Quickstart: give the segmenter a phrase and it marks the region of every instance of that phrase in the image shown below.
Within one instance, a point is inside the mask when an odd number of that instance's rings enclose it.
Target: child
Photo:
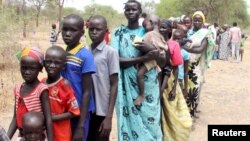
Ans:
[[[52,115],[53,125],[54,137],[54,141],[71,141],[72,137],[71,133],[71,129],[70,118],[74,117],[75,116],[79,116],[80,114],[79,108],[75,97],[74,92],[68,81],[63,78],[60,74],[60,73],[64,68],[66,64],[66,52],[61,47],[57,46],[52,46],[54,47],[49,48],[46,52],[44,64],[48,77],[47,79],[43,79],[43,82],[47,84],[48,85],[50,102],[51,107],[50,107]]]
[[[188,81],[188,69],[189,57],[189,53],[185,50],[181,48],[181,55],[184,62],[184,65],[182,64],[178,66],[178,81],[182,90],[184,96],[186,99],[188,95],[187,91]],[[182,30],[176,29],[173,33],[173,40],[177,41],[179,43],[180,47],[183,42],[184,32]],[[183,82],[184,79],[184,84]]]
[[[117,95],[118,80],[119,62],[119,56],[117,51],[113,48],[107,45],[105,38],[105,34],[107,31],[107,23],[106,19],[102,16],[96,15],[98,16],[94,16],[90,19],[89,34],[92,41],[91,48],[94,58],[96,66],[96,73],[92,75],[93,79],[94,89],[96,108],[96,112],[92,114],[91,119],[89,132],[88,137],[88,141],[109,141],[109,137],[111,130],[112,124],[112,120],[113,112]]]
[[[23,138],[18,141],[46,141],[45,133],[44,132],[45,128],[44,123],[45,125],[45,120],[43,114],[40,112],[28,112],[22,117],[23,127],[23,134],[24,138]]]
[[[19,136],[23,138],[23,134],[22,117],[23,117],[25,113],[32,111],[40,112],[44,112],[43,113],[46,119],[46,126],[48,138],[49,141],[53,141],[53,133],[51,123],[52,123],[51,118],[50,107],[48,93],[48,89],[46,85],[42,83],[38,80],[38,75],[40,71],[42,71],[43,66],[42,65],[44,59],[42,53],[39,49],[34,47],[30,48],[31,47],[25,47],[21,53],[20,64],[20,68],[21,74],[25,82],[21,85],[17,85],[14,90],[15,94],[15,106],[14,115],[11,123],[9,127],[8,134],[8,135],[11,139],[17,128],[20,132]]]
[[[160,55],[165,55],[165,51],[167,50],[167,47],[164,39],[160,33],[159,32],[159,27],[160,18],[155,15],[149,15],[144,21],[143,25],[145,29],[147,32],[144,37],[143,41],[154,46],[156,48],[151,49],[147,49],[138,47],[138,49],[144,53],[146,53],[153,50],[153,49],[157,49],[160,51]],[[141,64],[140,63],[139,69],[137,75],[137,81],[139,89],[139,95],[136,99],[134,103],[137,106],[141,105],[144,99],[144,77],[145,73],[149,70],[153,68],[159,68],[158,66],[158,62],[155,60],[151,60],[151,61]],[[135,42],[135,47],[137,47],[137,45]]]
[[[243,60],[244,48],[244,44],[246,40],[248,37],[244,35],[246,34],[242,34],[241,37],[240,49],[239,53],[241,58],[241,63]]]
[[[57,35],[56,30],[56,24],[52,24],[52,27],[50,35],[50,41],[52,46],[54,46],[57,40],[57,37],[59,33]]]
[[[0,126],[0,141],[10,141],[10,140],[4,129]]]
[[[71,84],[74,90],[77,101],[80,108],[80,117],[75,117],[71,119],[73,138],[73,140],[82,140],[86,141],[88,133],[88,129],[90,117],[90,113],[95,110],[94,100],[92,93],[92,75],[95,71],[94,58],[92,54],[83,44],[79,42],[81,37],[84,33],[84,23],[83,19],[79,15],[72,14],[65,17],[63,22],[62,35],[64,41],[67,46],[66,50],[67,54],[67,61],[66,68],[62,72],[62,76],[68,80]]]

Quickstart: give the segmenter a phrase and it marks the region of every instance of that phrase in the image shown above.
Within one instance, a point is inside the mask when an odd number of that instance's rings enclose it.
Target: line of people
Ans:
[[[139,25],[139,18],[142,11],[140,2],[133,0],[129,0],[125,3],[124,12],[128,24],[114,29],[111,36],[111,46],[105,42],[105,35],[108,30],[106,18],[99,15],[92,16],[89,20],[88,31],[92,44],[87,47],[79,41],[84,34],[84,21],[79,15],[71,14],[64,18],[61,32],[63,40],[67,46],[65,50],[53,43],[52,47],[48,48],[44,56],[40,49],[27,47],[23,49],[20,55],[20,69],[24,83],[15,87],[15,105],[13,118],[7,133],[10,138],[19,130],[19,140],[32,141],[30,140],[67,141],[108,141],[111,132],[113,111],[116,107],[118,141],[136,140],[141,141],[188,141],[194,120],[199,112],[198,108],[199,98],[205,78],[205,71],[210,65],[215,45],[215,41],[212,31],[204,26],[205,22],[205,15],[200,11],[195,12],[192,17],[184,16],[182,23],[177,23],[170,20],[161,20],[158,16],[151,14],[144,19],[142,26]],[[44,66],[48,76],[40,81],[37,76]]]

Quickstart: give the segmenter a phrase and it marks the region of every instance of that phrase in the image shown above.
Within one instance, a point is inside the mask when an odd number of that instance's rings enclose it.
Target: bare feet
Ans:
[[[145,97],[141,95],[139,95],[134,102],[134,105],[139,106],[141,105],[144,100]]]

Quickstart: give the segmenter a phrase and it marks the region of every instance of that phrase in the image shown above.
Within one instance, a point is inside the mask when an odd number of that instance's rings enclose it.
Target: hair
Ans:
[[[233,26],[237,26],[237,22],[233,22]]]
[[[165,20],[161,20],[160,23],[166,25],[168,27],[172,28],[172,24],[171,20],[169,20],[163,19]]]
[[[216,21],[214,24],[215,27],[218,27],[218,23]]]
[[[56,24],[53,23],[52,26],[53,29],[56,29]]]
[[[79,27],[83,28],[84,26],[84,21],[82,17],[78,15],[74,14],[69,14],[71,15],[66,15],[68,16],[64,17],[64,21],[66,19],[71,19],[72,18],[78,20],[79,21],[78,25],[79,23]]]
[[[189,20],[192,21],[192,17],[191,16],[187,16],[187,15],[183,17],[183,20],[187,18],[191,19]]]
[[[22,119],[24,126],[25,128],[25,124],[24,123],[27,122],[36,123],[40,123],[42,127],[43,125],[44,127],[45,121],[44,115],[40,112],[35,112],[31,111],[33,112],[27,112],[22,118]]]
[[[157,15],[153,14],[151,14],[147,17],[150,22],[154,25],[159,25],[160,23],[160,19]]]
[[[179,29],[175,29],[173,33],[173,35],[176,33],[178,33],[182,35],[183,37],[184,35],[184,31]]]
[[[67,52],[66,54],[66,51],[60,46],[55,45],[47,49],[45,56],[46,57],[47,52],[52,51],[50,50],[55,50],[63,55],[66,61]]]
[[[146,18],[147,16],[147,14],[143,12],[141,15],[141,17]]]
[[[141,3],[136,0],[128,0],[125,4],[124,2],[125,6],[124,8],[126,8],[127,4],[130,3],[136,3],[137,4],[140,11],[142,11],[141,4]]]
[[[99,20],[103,21],[104,24],[107,28],[107,21],[105,17],[100,15],[94,15],[96,16],[92,16],[89,20],[90,21],[94,19],[101,19]]]

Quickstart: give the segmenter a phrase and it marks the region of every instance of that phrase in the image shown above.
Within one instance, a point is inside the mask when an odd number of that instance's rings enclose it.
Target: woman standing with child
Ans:
[[[130,0],[125,3],[125,9],[124,13],[128,21],[128,25],[117,28],[113,33],[111,42],[111,46],[117,49],[119,53],[120,61],[120,67],[118,87],[118,91],[116,107],[117,109],[118,131],[118,140],[132,140],[130,141],[139,140],[147,140],[162,141],[162,134],[160,120],[160,112],[159,89],[158,74],[156,69],[152,69],[147,72],[144,77],[145,89],[145,101],[139,106],[134,106],[134,101],[138,95],[139,91],[137,81],[137,71],[134,65],[154,59],[156,59],[159,53],[158,51],[152,51],[143,56],[140,56],[140,51],[132,45],[135,36],[143,37],[145,33],[144,28],[140,26],[138,22],[139,16],[141,12],[141,5],[138,1],[134,0]],[[137,47],[147,47],[150,45],[140,42]]]

